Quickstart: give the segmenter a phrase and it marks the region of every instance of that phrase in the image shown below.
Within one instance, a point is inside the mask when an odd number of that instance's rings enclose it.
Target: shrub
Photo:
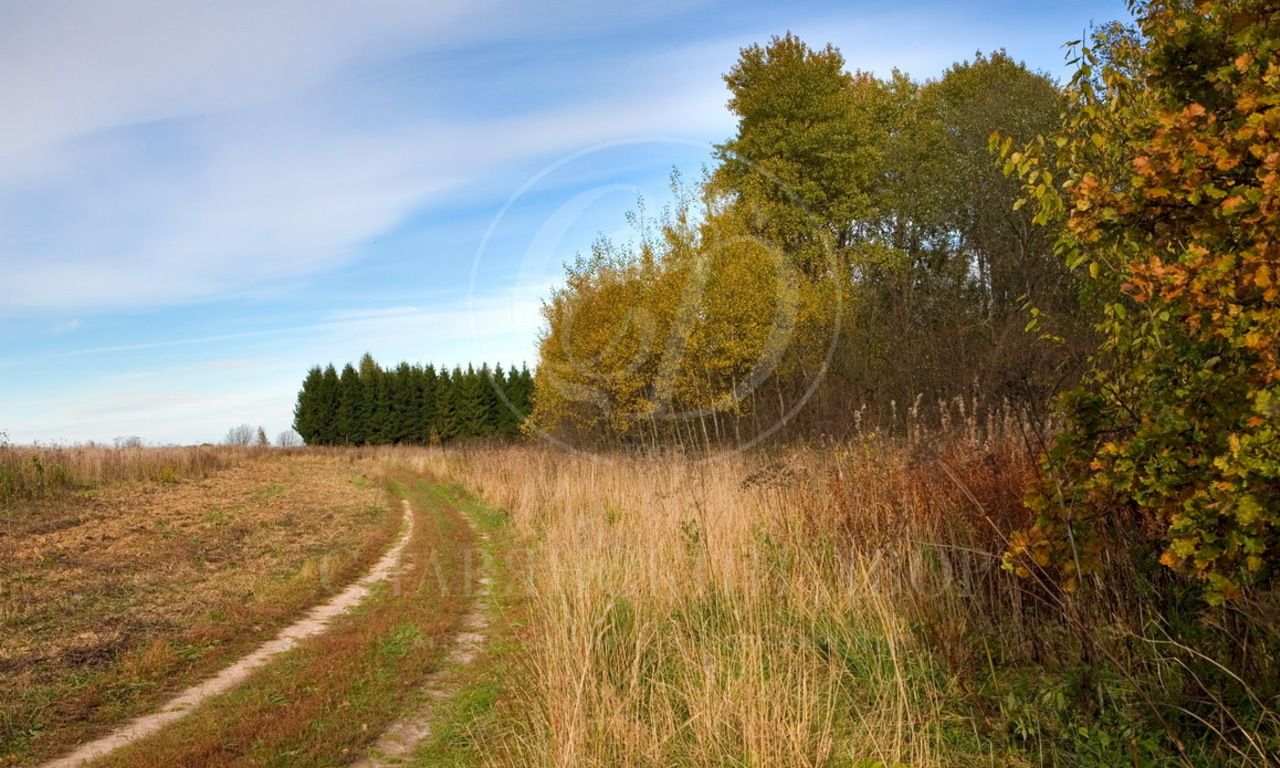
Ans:
[[[1030,496],[1039,521],[1012,541],[1009,562],[1025,571],[1030,561],[1059,569],[1068,588],[1102,565],[1100,541],[1116,526],[1147,529],[1162,542],[1161,562],[1202,582],[1208,601],[1217,603],[1269,578],[1280,563],[1280,252],[1275,236],[1280,210],[1280,155],[1275,138],[1280,129],[1280,15],[1267,0],[1196,2],[1157,0],[1136,6],[1138,31],[1109,27],[1081,52],[1064,125],[1053,141],[1054,163],[1045,162],[1044,138],[1015,153],[1005,141],[1006,171],[1021,176],[1043,222],[1064,222],[1056,247],[1072,268],[1085,272],[1102,314],[1099,328],[1105,339],[1088,380],[1064,401],[1068,426],[1050,453],[1045,481]]]

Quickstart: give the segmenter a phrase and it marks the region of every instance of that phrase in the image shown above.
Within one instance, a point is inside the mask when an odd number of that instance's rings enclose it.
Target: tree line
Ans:
[[[1075,380],[1095,342],[1081,281],[1054,253],[1052,231],[1032,223],[1033,211],[1015,206],[1023,191],[1018,180],[1004,177],[987,141],[993,131],[1023,142],[1054,129],[1065,100],[1057,83],[999,52],[956,64],[937,79],[921,82],[898,72],[886,78],[850,71],[835,47],[813,48],[791,34],[746,49],[725,77],[738,132],[718,147],[716,164],[696,186],[673,179],[675,202],[659,222],[642,227],[630,243],[602,241],[568,268],[565,281],[546,304],[533,420],[541,431],[608,444],[743,443],[768,434],[843,436],[856,428],[854,415],[867,407],[880,414],[905,413],[913,403],[965,395],[1043,415],[1051,395]]]
[[[745,48],[725,78],[738,131],[717,149],[717,162],[693,189],[674,179],[675,202],[655,226],[645,219],[629,242],[602,240],[567,269],[565,283],[546,301],[532,425],[542,432],[614,446],[743,444],[779,432],[808,437],[855,432],[863,413],[898,415],[922,401],[963,395],[1010,403],[1055,431],[1030,502],[1038,521],[1012,537],[1007,565],[1023,574],[1053,568],[1068,589],[1105,567],[1104,542],[1141,530],[1159,541],[1159,562],[1199,580],[1209,601],[1236,599],[1280,573],[1280,153],[1280,58],[1280,14],[1268,0],[1185,2],[1132,2],[1135,25],[1110,24],[1072,45],[1076,75],[1063,86],[999,52],[955,65],[934,81],[850,72],[837,48],[813,48],[791,34]]]
[[[503,369],[501,365],[447,369],[403,363],[385,370],[368,353],[355,365],[348,363],[339,372],[333,364],[312,367],[303,382],[294,411],[294,428],[308,445],[355,445],[443,443],[465,439],[513,439],[520,435],[522,423],[530,408],[534,377],[527,367]]]
[[[859,430],[865,416],[894,424],[922,403],[961,395],[1013,407],[1058,430],[1031,501],[1038,522],[1012,537],[1008,565],[1019,571],[1054,567],[1067,585],[1103,567],[1100,542],[1125,531],[1150,530],[1161,543],[1160,562],[1201,579],[1211,600],[1231,599],[1275,576],[1280,560],[1280,263],[1274,237],[1280,210],[1280,98],[1275,94],[1280,17],[1266,0],[1191,3],[1152,0],[1133,4],[1135,26],[1107,25],[1075,49],[1077,74],[1063,85],[998,51],[956,64],[934,80],[850,71],[836,47],[813,48],[791,33],[745,49],[724,77],[737,125],[698,184],[673,177],[673,202],[656,222],[637,214],[635,237],[625,243],[602,239],[567,268],[564,283],[545,301],[536,377],[499,368],[448,372],[403,365],[385,373],[367,355],[358,367],[312,369],[299,397],[296,428],[312,445],[414,442],[517,434],[527,413],[525,428],[580,444],[622,447],[744,445],[769,436],[843,437]]]

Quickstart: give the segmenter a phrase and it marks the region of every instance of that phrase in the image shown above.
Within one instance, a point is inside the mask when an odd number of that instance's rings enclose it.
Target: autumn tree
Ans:
[[[886,172],[877,200],[876,234],[864,248],[877,243],[884,257],[869,267],[869,307],[861,307],[849,332],[851,357],[870,362],[869,376],[880,382],[881,395],[904,401],[921,394],[932,399],[973,391],[991,401],[1006,400],[1042,415],[1048,399],[1078,375],[1094,341],[1081,305],[1079,282],[1052,252],[1052,227],[1036,224],[1030,211],[1012,209],[1022,192],[1015,180],[1004,178],[987,142],[993,131],[1022,142],[1056,128],[1063,101],[1060,88],[999,51],[951,66],[939,79],[923,83],[904,105],[886,152]],[[1042,326],[1028,333],[1025,326],[1036,316]],[[1043,343],[1051,333],[1056,343]]]
[[[1053,254],[1051,232],[1032,222],[1032,211],[1013,211],[1021,186],[1003,177],[986,141],[992,130],[1025,139],[1054,127],[1063,99],[1055,83],[999,52],[953,66],[938,80],[919,84],[900,72],[885,79],[847,70],[839,50],[812,48],[791,34],[745,49],[725,78],[738,128],[717,150],[718,163],[697,191],[673,185],[673,203],[655,231],[641,227],[630,242],[601,241],[567,268],[565,282],[546,302],[533,423],[537,428],[605,444],[746,442],[781,427],[795,434],[846,434],[856,428],[851,415],[867,404],[889,414],[898,404],[971,393],[1043,415],[1046,399],[1077,376],[1093,336],[1082,317],[1078,282]],[[1038,343],[1052,333],[1057,345]],[[1043,327],[1026,329],[1034,317]]]
[[[738,118],[738,133],[716,149],[720,162],[710,182],[718,190],[730,193],[750,209],[752,228],[793,255],[812,276],[828,270],[828,251],[849,245],[856,235],[856,222],[866,219],[872,205],[870,191],[878,174],[887,126],[873,111],[854,108],[859,100],[876,102],[883,85],[869,75],[848,73],[843,56],[831,45],[817,51],[789,33],[764,46],[754,45],[742,50],[739,60],[724,78],[730,93],[729,108]]]
[[[602,240],[593,245],[592,252],[566,269],[566,286],[553,292],[543,308],[545,328],[540,342],[534,420],[539,429],[627,438],[648,418],[656,404],[650,396],[661,357],[660,346],[665,339],[669,318],[654,310],[653,301],[658,269],[650,255],[634,258],[631,251]]]

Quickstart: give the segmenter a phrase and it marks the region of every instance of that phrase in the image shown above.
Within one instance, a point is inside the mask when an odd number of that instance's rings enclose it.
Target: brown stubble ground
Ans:
[[[306,607],[333,592],[362,572],[393,540],[401,520],[386,502],[385,484],[376,465],[338,456],[248,456],[207,478],[179,483],[138,483],[105,488],[0,511],[0,764],[20,765],[51,756],[153,706],[263,640]]]
[[[242,768],[272,766],[311,768],[348,764],[369,748],[386,728],[419,705],[423,686],[430,686],[456,643],[466,615],[478,597],[474,580],[480,561],[474,534],[450,494],[431,481],[403,467],[391,469],[396,492],[409,500],[416,520],[396,576],[379,587],[355,609],[334,620],[327,631],[309,638],[256,672],[246,683],[201,705],[178,723],[92,763],[100,768],[169,768],[176,765],[209,768]]]

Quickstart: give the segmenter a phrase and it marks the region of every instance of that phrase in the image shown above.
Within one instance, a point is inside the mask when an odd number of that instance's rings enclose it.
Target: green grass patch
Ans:
[[[490,621],[485,647],[474,663],[463,672],[458,690],[441,703],[435,713],[431,736],[415,750],[407,764],[424,768],[476,768],[487,764],[486,757],[491,757],[504,727],[504,706],[512,671],[520,662],[521,647],[514,635],[523,596],[515,587],[511,556],[512,542],[509,533],[509,514],[485,505],[460,486],[437,487],[440,497],[470,517],[487,536],[484,546],[491,584],[487,599]]]

